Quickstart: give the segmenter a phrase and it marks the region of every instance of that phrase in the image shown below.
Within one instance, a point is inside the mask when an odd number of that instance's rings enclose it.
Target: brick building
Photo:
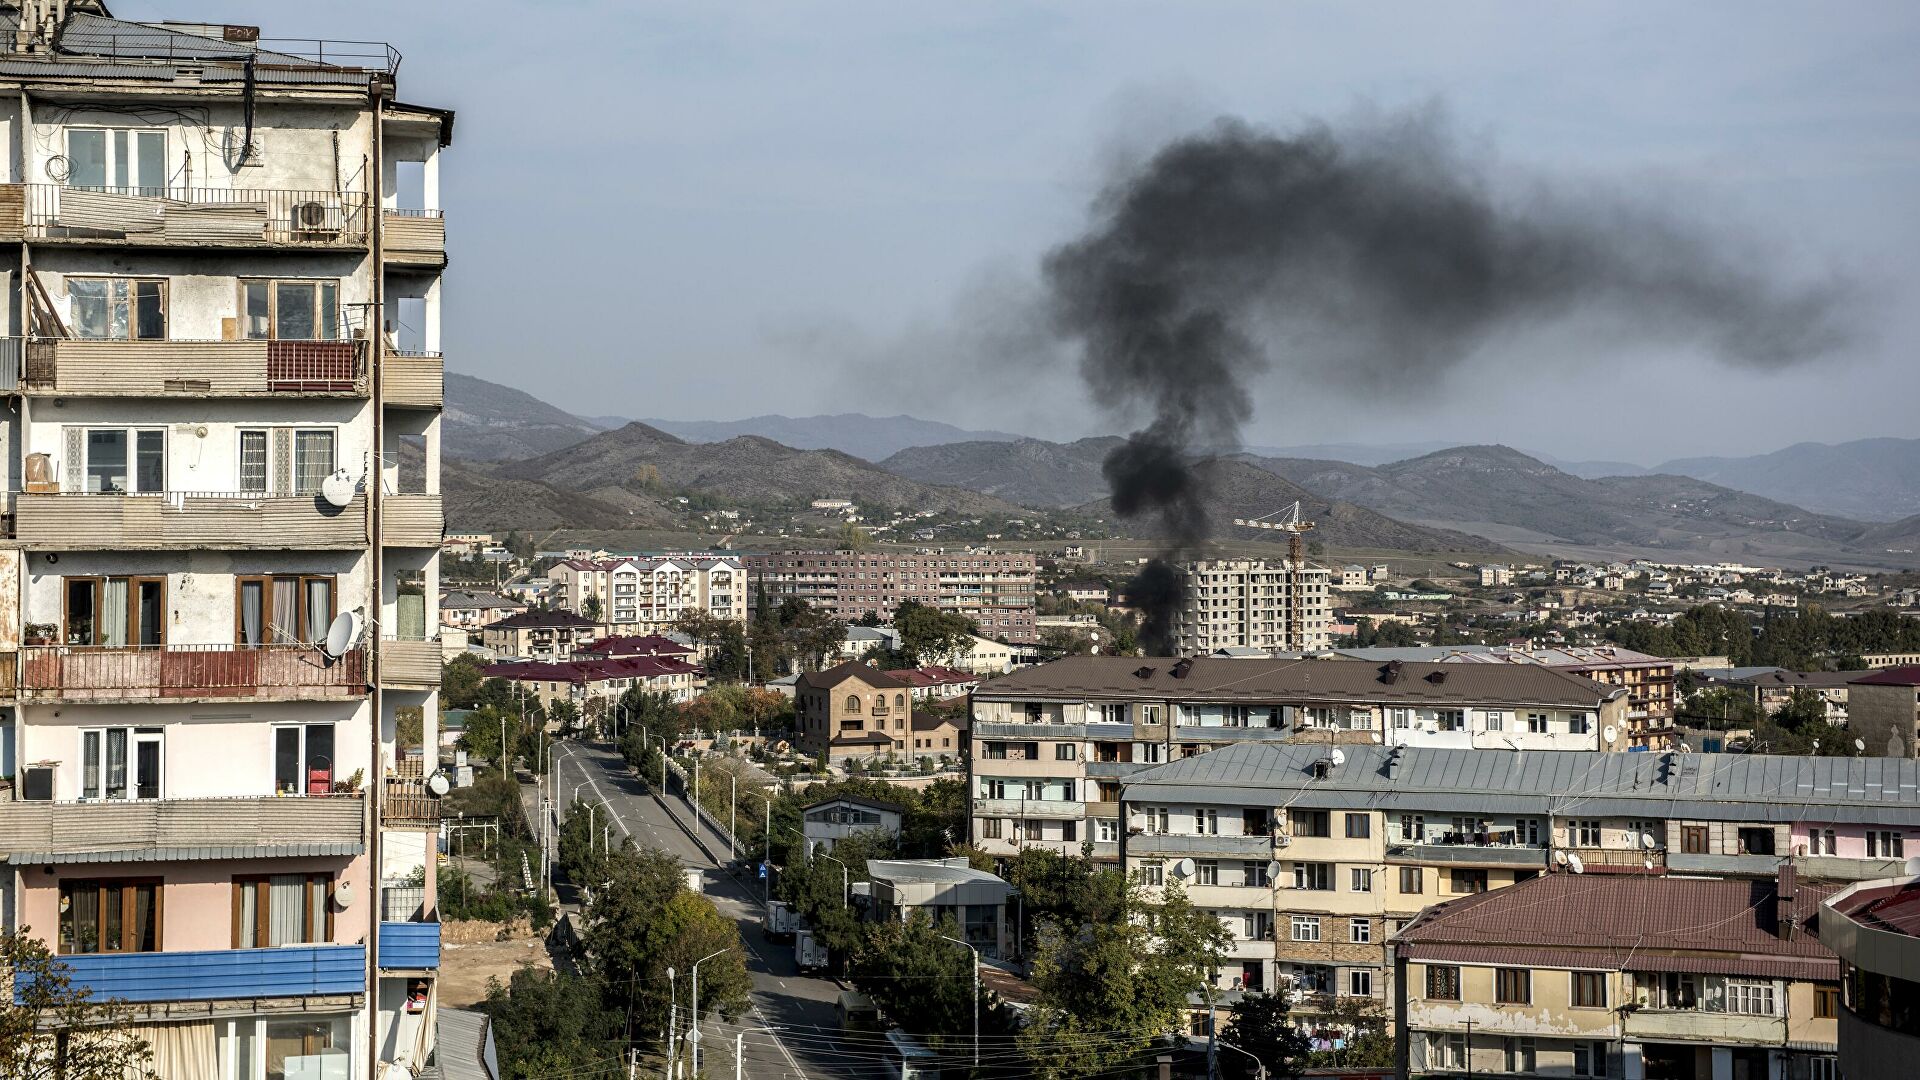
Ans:
[[[745,555],[744,559],[750,580],[763,588],[773,603],[792,595],[850,622],[870,613],[889,618],[901,602],[909,600],[972,618],[984,636],[1023,642],[1036,640],[1034,604],[1035,560],[1031,553],[962,551],[865,552],[843,551],[795,551]]]

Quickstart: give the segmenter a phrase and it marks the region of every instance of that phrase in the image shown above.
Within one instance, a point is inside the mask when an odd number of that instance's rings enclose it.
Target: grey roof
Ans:
[[[15,802],[0,817],[0,852],[25,853],[24,861],[37,863],[171,860],[357,854],[363,849],[364,798],[353,796],[291,798],[249,797],[77,803]]]
[[[1905,759],[1703,754],[1467,750],[1359,745],[1339,747],[1345,758],[1323,779],[1313,778],[1314,763],[1330,755],[1327,746],[1262,742],[1237,744],[1136,773],[1123,788],[1126,801],[1436,811],[1487,813],[1630,815],[1776,821],[1837,820],[1920,825],[1920,761]]]
[[[869,860],[867,864],[869,879],[891,884],[904,882],[934,884],[985,883],[1007,884],[1003,879],[991,873],[974,869],[963,859],[931,860]]]
[[[1243,703],[1312,702],[1342,703],[1547,705],[1568,708],[1596,708],[1599,702],[1625,692],[1574,674],[1535,664],[1402,663],[1394,673],[1383,663],[1327,658],[1243,658],[1201,657],[1188,660],[1110,656],[1065,657],[994,680],[975,691],[977,701],[1052,699],[1069,701],[1162,699]]]
[[[442,595],[440,603],[441,610],[498,608],[518,610],[526,609],[528,605],[523,601],[480,590],[449,590]]]
[[[480,1011],[442,1007],[437,1010],[438,1025],[436,1035],[437,1048],[435,1058],[444,1080],[498,1080],[486,1063],[488,1046],[491,1039],[489,1028],[490,1018]]]
[[[12,852],[7,860],[10,865],[52,865],[157,862],[317,857],[354,857],[364,853],[364,846],[358,841],[244,845],[221,845],[182,847],[146,847],[77,851]]]

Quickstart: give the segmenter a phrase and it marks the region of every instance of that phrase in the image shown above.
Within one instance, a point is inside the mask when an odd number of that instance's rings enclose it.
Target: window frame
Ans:
[[[162,494],[168,491],[169,457],[170,440],[166,426],[150,424],[95,424],[82,426],[80,472],[84,494]],[[126,455],[124,462],[126,487],[118,491],[96,490],[93,486],[93,438],[96,433],[116,433],[125,437]],[[158,435],[160,440],[159,458],[160,474],[158,487],[146,487],[141,480],[141,435]]]
[[[1350,839],[1371,839],[1371,814],[1363,812],[1346,812],[1344,816],[1345,838]]]
[[[1526,968],[1501,966],[1494,968],[1494,1003],[1506,1005],[1532,1005],[1532,969]]]
[[[57,892],[61,900],[67,903],[56,921],[54,941],[56,955],[115,955],[133,953],[155,953],[164,951],[164,880],[160,877],[135,876],[125,877],[60,879]],[[114,949],[98,948],[91,950],[69,949],[67,929],[78,905],[71,902],[71,895],[83,887],[90,887],[96,892],[95,913],[103,939],[107,916],[107,894],[116,894],[119,906],[120,946]],[[137,949],[137,927],[133,915],[136,908],[137,889],[152,888],[153,926],[152,948]]]
[[[1424,989],[1423,999],[1434,1001],[1453,1001],[1458,1002],[1462,1000],[1462,986],[1461,969],[1459,965],[1427,964],[1425,968]]]
[[[317,640],[308,640],[308,630],[311,619],[307,606],[311,584],[323,582],[328,585],[329,607],[320,625],[329,627],[339,612],[339,583],[337,574],[237,574],[234,579],[234,644],[248,647],[296,644],[318,645],[324,641],[324,634]],[[283,625],[274,610],[275,583],[288,580],[294,581],[296,610],[292,622],[294,632],[291,637],[281,638],[273,633],[274,627]],[[264,640],[250,643],[245,640],[244,599],[247,584],[258,584],[261,591],[261,629]]]
[[[165,727],[156,725],[113,724],[81,727],[75,732],[79,747],[77,758],[80,769],[80,801],[88,803],[107,802],[146,802],[162,800],[166,795],[166,778]],[[108,732],[125,732],[126,771],[123,796],[107,795],[107,756]],[[139,790],[146,785],[139,771],[139,746],[144,742],[156,742],[159,748],[155,756],[159,774],[150,782],[155,794],[148,796],[138,795]],[[95,794],[88,794],[88,777],[91,764],[96,783]],[[94,752],[88,749],[89,736],[96,736]],[[98,763],[90,762],[97,752]]]
[[[1403,895],[1424,895],[1424,867],[1418,866],[1400,866],[1399,871],[1399,892]],[[1410,882],[1414,888],[1407,888]]]
[[[170,134],[165,127],[112,126],[92,124],[63,125],[65,157],[69,163],[69,176],[59,182],[61,187],[76,190],[158,196],[167,193],[171,167],[169,155]],[[73,183],[72,164],[78,157],[71,137],[77,133],[100,133],[102,143],[101,159],[105,183],[98,185]],[[142,156],[140,145],[144,138],[157,136],[160,143],[159,164],[162,176],[154,177],[139,175]],[[154,183],[140,183],[147,180],[158,181]]]
[[[108,342],[169,341],[169,278],[148,275],[74,274],[65,277],[68,296],[68,311],[74,340]],[[74,290],[75,284],[96,282],[105,286],[105,295],[98,299],[105,305],[106,323],[110,330],[113,322],[112,313],[115,304],[124,304],[127,310],[126,319],[127,335],[123,337],[111,334],[95,337],[82,332],[83,323],[79,306],[81,298]],[[141,334],[140,301],[139,288],[150,285],[155,287],[159,320],[158,334]],[[117,283],[125,287],[125,297],[116,299],[113,294],[113,286]]]
[[[1321,917],[1317,915],[1290,914],[1289,918],[1290,940],[1296,942],[1320,942],[1322,938],[1322,930]]]
[[[343,310],[341,302],[342,279],[335,277],[252,277],[236,278],[238,320],[241,340],[260,341],[345,341]],[[280,293],[282,286],[312,286],[314,291],[312,316],[317,337],[283,337],[280,332],[282,319]],[[266,288],[267,325],[265,334],[255,334],[249,300],[249,287],[262,286]],[[333,302],[330,306],[325,301],[331,287]]]
[[[60,640],[67,646],[114,648],[154,647],[166,645],[168,584],[167,575],[77,575],[60,578],[62,613]],[[107,583],[116,581],[125,582],[127,595],[124,641],[118,645],[110,645],[103,640],[101,615]],[[73,627],[73,589],[74,585],[88,585],[92,594],[91,640],[76,642]],[[159,618],[156,627],[158,640],[142,641],[143,631],[150,628],[141,619],[141,591],[144,586],[157,586],[159,591]]]
[[[269,874],[234,875],[231,880],[231,947],[235,949],[275,948],[293,944],[330,944],[335,932],[335,896],[338,876],[322,871],[287,875]],[[302,878],[302,941],[268,944],[271,939],[271,884],[274,877],[296,876]],[[246,889],[255,889],[254,945],[242,945],[242,929],[243,895]],[[314,900],[313,889],[323,885],[324,893],[321,904],[323,926],[317,939],[313,926]]]
[[[1610,1000],[1607,973],[1592,971],[1570,971],[1569,998],[1571,1008],[1608,1009]]]
[[[1372,944],[1371,929],[1371,920],[1365,917],[1358,916],[1349,918],[1349,944]]]

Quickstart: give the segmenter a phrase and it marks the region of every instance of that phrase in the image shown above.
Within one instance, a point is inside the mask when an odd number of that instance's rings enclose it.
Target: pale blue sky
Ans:
[[[1164,2],[994,3],[627,2],[118,0],[120,16],[262,23],[265,35],[387,39],[403,50],[402,99],[457,108],[456,141],[444,169],[452,253],[445,332],[450,367],[518,386],[576,412],[706,418],[847,409],[920,415],[1057,437],[1110,429],[1063,371],[925,370],[940,353],[957,296],[986,276],[1017,278],[1084,221],[1084,206],[1112,161],[1226,113],[1285,129],[1307,119],[1440,103],[1467,139],[1485,142],[1519,173],[1656,193],[1661,203],[1742,225],[1786,267],[1816,277],[1838,267],[1871,286],[1857,342],[1840,358],[1779,376],[1749,375],[1683,353],[1625,353],[1575,334],[1511,345],[1410,408],[1329,399],[1276,373],[1261,390],[1250,442],[1498,440],[1562,455],[1652,461],[1671,455],[1766,450],[1797,440],[1919,434],[1920,366],[1911,362],[1920,302],[1920,4],[1645,4]],[[1551,350],[1560,360],[1537,364],[1524,350]]]

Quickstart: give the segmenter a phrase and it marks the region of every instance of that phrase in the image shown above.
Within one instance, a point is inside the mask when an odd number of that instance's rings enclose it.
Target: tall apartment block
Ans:
[[[653,634],[663,632],[688,611],[699,611],[716,618],[744,623],[747,616],[746,573],[738,557],[701,554],[667,556],[561,560],[549,569],[553,600],[559,607],[578,613],[585,612],[591,600],[598,608],[596,620],[619,634]]]
[[[1203,655],[1222,649],[1251,649],[1269,652],[1320,650],[1330,647],[1331,610],[1329,606],[1330,570],[1281,560],[1220,559],[1184,563],[1185,600],[1176,621],[1176,637],[1182,655]]]
[[[0,136],[6,147],[0,209],[4,452],[11,528],[0,550],[0,773],[0,914],[56,950],[78,983],[133,1004],[164,1080],[366,1078],[416,1072],[432,1053],[439,945],[434,872],[438,778],[398,744],[401,720],[419,717],[422,746],[436,747],[440,653],[433,610],[441,535],[439,301],[445,250],[437,176],[453,115],[396,100],[397,53],[383,44],[270,41],[254,27],[124,22],[95,0],[42,1],[0,10]]]
[[[909,600],[967,616],[976,623],[982,636],[1027,643],[1037,639],[1034,605],[1035,558],[1031,553],[972,551],[863,552],[843,551],[791,551],[744,555],[751,589],[763,588],[773,602],[792,595],[850,622],[870,613],[889,618],[900,603]]]

